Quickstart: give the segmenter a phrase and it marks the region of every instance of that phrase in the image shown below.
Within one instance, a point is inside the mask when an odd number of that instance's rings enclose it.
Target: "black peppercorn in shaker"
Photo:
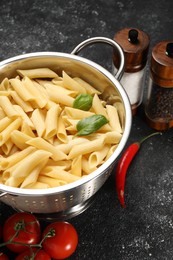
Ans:
[[[143,96],[144,79],[146,63],[147,63],[148,53],[150,40],[148,34],[145,32],[136,28],[125,28],[115,33],[114,40],[119,43],[123,50],[125,55],[125,71],[121,79],[121,83],[125,90],[129,98],[132,110],[132,114],[135,115],[138,107],[141,104]],[[113,56],[113,72],[115,72],[119,66],[119,58],[118,54],[115,49]]]
[[[169,129],[169,128],[173,127],[173,42],[167,41],[162,41],[155,46],[152,50],[150,70],[150,74],[148,90],[146,103],[145,110],[146,120],[149,126],[155,129],[160,131]]]

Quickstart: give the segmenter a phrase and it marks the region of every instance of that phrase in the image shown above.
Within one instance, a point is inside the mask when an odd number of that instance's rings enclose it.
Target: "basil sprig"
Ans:
[[[87,111],[91,108],[92,104],[93,98],[91,95],[87,94],[82,94],[78,95],[75,99],[73,103],[73,107],[81,110]]]
[[[79,136],[83,136],[91,134],[95,132],[99,129],[104,125],[108,123],[109,122],[106,117],[100,114],[96,114],[86,118],[82,119],[78,122],[76,126],[77,130],[78,131],[76,135]]]

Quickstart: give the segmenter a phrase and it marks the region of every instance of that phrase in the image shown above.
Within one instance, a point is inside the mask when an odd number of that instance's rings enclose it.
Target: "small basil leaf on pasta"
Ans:
[[[108,123],[109,122],[105,116],[98,114],[97,114],[86,118],[82,119],[78,122],[76,126],[77,130],[78,131],[76,135],[79,136],[83,136],[88,135],[95,132],[99,129],[104,125]]]
[[[75,99],[73,103],[73,108],[76,108],[82,110],[87,111],[91,108],[92,104],[93,98],[91,95],[87,94],[81,94],[79,95],[78,95]]]

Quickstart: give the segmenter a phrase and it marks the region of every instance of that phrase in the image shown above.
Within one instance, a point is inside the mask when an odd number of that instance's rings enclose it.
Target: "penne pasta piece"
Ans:
[[[61,94],[63,94],[61,95],[65,94],[72,97],[76,97],[78,93],[77,91],[69,90],[65,88],[62,86],[56,85],[49,82],[42,82],[42,83],[45,88],[46,89],[50,91],[54,91],[53,92],[58,94],[56,95]]]
[[[13,143],[11,140],[12,139],[8,139],[1,147],[2,150],[5,155],[8,155],[10,152],[14,144]]]
[[[104,108],[97,94],[95,94],[93,98],[92,107],[92,108],[96,114],[100,114],[104,115],[108,120],[108,117],[105,107]]]
[[[0,162],[0,170],[4,170],[9,168],[21,161],[27,156],[31,153],[36,150],[35,148],[30,146],[31,147],[27,147],[27,148],[22,150],[22,151],[17,152],[11,155],[6,158],[3,158]]]
[[[114,152],[118,146],[118,144],[114,144],[116,145],[111,146],[109,150],[105,159],[105,161],[109,159],[109,158]]]
[[[5,91],[9,89],[10,87],[10,86],[8,78],[4,78],[0,85],[0,91],[3,90],[1,91]]]
[[[72,159],[82,154],[82,155],[85,154],[91,153],[96,150],[99,150],[103,148],[104,142],[103,138],[101,138],[99,139],[83,143],[82,145],[78,144],[78,145],[73,146],[68,156],[68,159]]]
[[[31,145],[41,150],[44,150],[51,153],[50,157],[54,160],[57,161],[67,159],[67,155],[57,148],[42,138],[38,137],[34,138],[33,138],[27,141],[26,144]]]
[[[111,105],[106,105],[106,110],[108,115],[109,123],[113,130],[118,132],[121,133],[122,133],[122,129],[120,123],[118,112],[117,113],[117,108]]]
[[[10,96],[10,91],[5,90],[1,90],[0,92],[0,96],[8,96],[6,97]]]
[[[57,164],[53,165],[47,165],[50,163],[48,162],[46,166],[45,166],[43,170],[44,174],[49,173],[53,171],[63,171],[67,168],[66,167],[65,165],[55,165]],[[49,160],[50,162],[50,159]]]
[[[6,115],[1,107],[0,108],[0,120],[4,118],[5,116],[6,118]]]
[[[68,172],[63,170],[60,171],[54,170],[50,172],[46,173],[44,173],[44,168],[43,170],[39,177],[43,176],[45,177],[49,177],[53,179],[51,180],[61,180],[67,182],[65,183],[70,183],[80,179],[81,178]]]
[[[118,113],[120,121],[120,123],[123,130],[124,127],[125,117],[124,110],[122,102],[116,102],[115,106],[116,106]]]
[[[35,100],[35,97],[25,88],[20,80],[21,79],[13,78],[15,79],[11,79],[9,80],[13,88],[20,97],[25,101],[31,101]]]
[[[108,132],[103,135],[105,145],[106,144],[118,144],[120,141],[122,137],[122,133],[121,135],[120,133],[116,131],[111,131],[113,132]]]
[[[45,137],[46,139],[50,139],[52,137],[56,135],[58,127],[58,118],[60,113],[60,109],[61,110],[59,105],[55,105],[51,107],[47,112],[45,120],[45,126],[46,130],[45,133]]]
[[[50,99],[51,100],[57,103],[67,106],[72,106],[74,101],[74,98],[70,96],[64,91],[64,92],[56,90],[58,91],[54,92],[56,91],[51,91],[53,90],[49,87],[46,87],[46,90]]]
[[[11,177],[15,177],[17,179],[25,178],[29,174],[31,173],[33,169],[41,163],[48,159],[51,155],[51,153],[43,150],[37,150],[33,152],[25,157],[11,173]]]
[[[15,178],[17,177],[14,176],[9,177],[7,180],[6,180],[4,184],[8,186],[15,187],[19,187],[20,183],[21,184],[24,179],[24,177]]]
[[[28,186],[28,185],[32,185],[37,182],[38,177],[41,171],[44,167],[48,160],[48,157],[47,159],[35,167],[29,175],[25,178],[20,187],[20,188],[24,188]]]
[[[35,127],[33,123],[26,113],[24,111],[19,105],[13,105],[14,108],[21,117],[23,120],[23,122],[27,124],[30,128],[35,129]]]
[[[84,87],[83,87],[77,82],[72,78],[71,78],[64,70],[62,74],[63,76],[63,86],[68,89],[73,90],[78,92],[78,94],[81,93],[86,93],[86,91]]]
[[[35,135],[32,130],[30,126],[25,122],[22,122],[21,131],[22,133],[27,135],[33,138],[35,137]]]
[[[67,117],[75,119],[81,119],[94,115],[94,113],[87,111],[80,110],[75,108],[70,107],[66,107],[65,106],[64,111],[67,116]]]
[[[57,138],[63,143],[67,143],[67,133],[66,131],[64,122],[61,115],[60,116],[58,120],[57,133]]]
[[[96,94],[100,95],[102,93],[91,86],[91,85],[82,79],[78,77],[74,77],[73,80],[74,80],[78,83],[84,88],[85,88],[86,92],[91,95]]]
[[[72,161],[71,170],[71,174],[82,177],[82,155],[78,155],[80,156],[74,158]]]
[[[98,167],[90,168],[90,166],[91,166],[88,161],[88,157],[87,159],[84,155],[82,158],[82,169],[84,173],[83,175],[86,174],[87,175],[96,170],[97,168]]]
[[[10,118],[6,116],[7,117],[2,118],[0,121],[0,132],[2,132],[5,128],[11,124],[13,120],[11,119],[13,118]]]
[[[60,144],[57,146],[59,150],[63,151],[65,154],[68,154],[74,145],[75,146],[79,144],[80,145],[86,142],[90,142],[89,141],[87,138],[81,137],[77,137],[79,138],[74,138],[70,140],[65,144]]]
[[[13,145],[8,155],[8,156],[12,156],[10,155],[17,153],[15,152],[19,152],[19,150],[17,146],[15,145]],[[6,158],[8,158],[7,156]]]
[[[33,111],[33,109],[29,102],[23,100],[17,93],[18,92],[12,91],[10,91],[10,94],[13,99],[17,105],[19,105],[25,112],[29,112]]]
[[[37,182],[27,185],[23,188],[28,189],[46,189],[51,187],[46,183],[38,182],[37,180]]]
[[[20,70],[17,70],[18,74],[23,77],[28,76],[26,77],[33,78],[58,78],[59,76],[52,70],[48,68],[38,68],[34,69]]]
[[[3,110],[8,117],[12,118],[20,116],[20,114],[16,111],[14,107],[7,96],[0,96],[0,105]]]
[[[21,122],[22,122],[21,118],[17,118],[0,133],[0,146],[1,146],[11,137],[11,133],[15,130],[16,130],[21,126]]]
[[[89,156],[88,159],[89,168],[91,168],[92,169],[97,167],[102,164],[102,162],[106,156],[110,148],[110,145],[104,145],[104,146],[101,150],[92,152]]]
[[[28,135],[18,130],[13,130],[10,136],[10,137],[12,141],[18,148],[22,150],[23,149],[27,148],[29,146],[25,143],[32,138],[31,137],[31,136]]]
[[[38,182],[41,182],[49,185],[49,187],[56,187],[61,186],[67,184],[67,182],[60,179],[57,179],[46,176],[39,176],[38,178]]]
[[[31,119],[34,125],[38,135],[39,136],[41,137],[42,136],[45,134],[46,127],[45,126],[45,111],[39,109],[35,109],[32,113]]]
[[[68,170],[67,171],[70,169],[71,165],[71,161],[69,159],[68,161],[66,160],[62,161],[64,160],[60,161],[55,161],[51,159],[49,159],[49,160],[46,167],[50,167],[50,166],[54,167],[52,166],[57,167],[61,167],[62,166],[64,170]]]
[[[41,108],[45,107],[45,106],[47,103],[47,99],[43,97],[45,96],[41,94],[43,93],[41,92],[40,92],[31,79],[29,79],[26,75],[22,80],[22,82],[24,86],[29,92],[30,93],[34,96],[35,96],[35,101],[39,108]]]

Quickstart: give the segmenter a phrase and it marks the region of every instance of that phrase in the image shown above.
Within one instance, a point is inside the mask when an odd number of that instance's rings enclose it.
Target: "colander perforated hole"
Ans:
[[[25,204],[28,206],[29,205],[29,201],[27,200],[25,200]]]
[[[40,205],[43,209],[45,206],[45,205],[44,201],[40,201]]]
[[[71,194],[69,200],[72,201],[73,201],[74,196],[72,195]]]
[[[63,204],[64,203],[66,203],[66,198],[64,196],[62,199]]]
[[[88,192],[87,193],[88,197],[90,197],[91,191],[91,186],[88,187]]]
[[[86,193],[85,188],[82,192],[82,201],[86,200],[85,199],[85,191]]]
[[[32,201],[33,206],[36,207],[37,207],[37,202],[36,201]]]

